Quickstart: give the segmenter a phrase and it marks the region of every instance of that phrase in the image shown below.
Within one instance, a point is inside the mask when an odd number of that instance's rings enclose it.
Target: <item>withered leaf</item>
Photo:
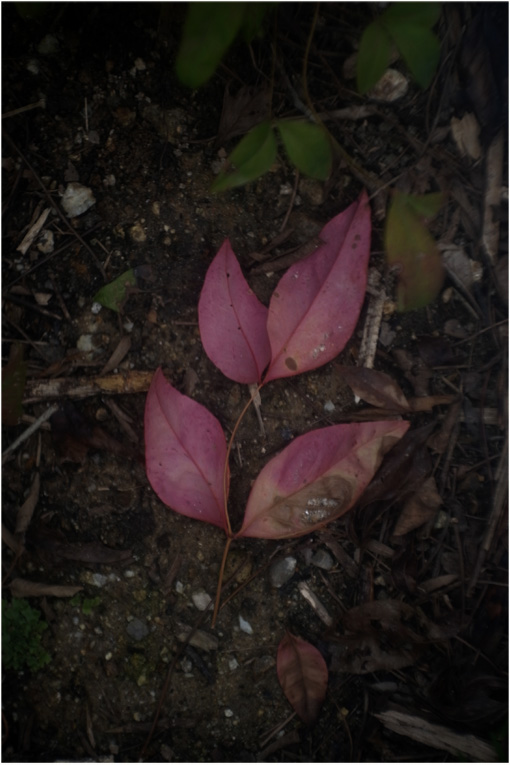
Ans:
[[[333,656],[331,670],[336,671],[349,672],[359,674],[383,670],[393,670],[414,664],[423,646],[439,640],[444,640],[447,636],[443,630],[428,619],[419,609],[397,600],[385,600],[373,601],[351,609],[343,615],[342,622],[343,634],[336,635],[330,649]]]
[[[408,498],[398,519],[393,534],[396,536],[402,536],[419,527],[425,523],[433,519],[442,503],[442,499],[437,490],[435,479],[432,476],[424,481],[419,491]]]
[[[267,117],[270,106],[270,87],[265,83],[258,87],[252,87],[243,85],[235,95],[230,94],[230,84],[226,85],[224,96],[223,107],[215,146],[218,147],[233,137],[244,134]]]
[[[365,507],[375,501],[394,500],[419,489],[424,480],[430,473],[432,468],[431,459],[425,445],[435,426],[433,422],[432,423],[417,429],[408,431],[404,436],[386,456],[381,466],[359,501],[359,507]]]
[[[356,396],[374,406],[400,412],[406,412],[410,409],[408,402],[399,385],[387,374],[370,368],[339,365],[335,365],[335,370],[348,385]]]

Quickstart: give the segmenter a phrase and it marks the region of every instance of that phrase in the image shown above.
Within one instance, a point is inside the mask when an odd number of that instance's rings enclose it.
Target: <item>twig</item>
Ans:
[[[38,108],[46,108],[46,101],[44,97],[38,101],[16,109],[7,112],[2,115],[2,119],[12,117],[26,112]]]
[[[7,448],[2,455],[2,464],[4,464],[8,456],[13,452],[27,439],[35,432],[39,429],[40,425],[48,420],[58,409],[58,405],[55,404],[50,407],[31,425],[10,445]]]
[[[294,203],[296,196],[298,187],[299,179],[300,174],[298,169],[296,169],[296,174],[295,181],[290,201],[285,217],[282,224],[280,228],[280,232],[284,231],[288,222]]]

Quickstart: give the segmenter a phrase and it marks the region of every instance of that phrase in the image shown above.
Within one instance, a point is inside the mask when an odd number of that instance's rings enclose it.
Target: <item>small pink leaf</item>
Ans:
[[[288,632],[279,644],[277,656],[277,673],[279,681],[285,695],[299,717],[307,724],[313,723],[317,718],[326,694],[328,679],[328,671],[326,663],[320,652],[308,642]]]
[[[354,330],[364,298],[370,248],[371,220],[367,195],[365,190],[358,200],[326,224],[319,236],[324,243],[316,251],[288,270],[277,285],[270,302],[267,327],[271,346],[271,362],[263,382],[294,375],[322,366],[336,356],[343,348]]]
[[[225,375],[236,382],[249,384],[261,381],[262,374],[269,361],[271,353],[266,326],[268,309],[261,303],[252,291],[243,275],[239,264],[230,244],[226,239],[208,269],[200,297],[198,308],[199,325],[202,342],[208,357]]]
[[[226,445],[224,433],[218,420],[202,405],[177,391],[165,378],[162,371],[157,369],[146,398],[145,415],[146,468],[148,478],[154,491],[165,504],[181,514],[219,526],[227,531],[228,525],[225,512],[225,502],[223,480],[226,458]]]
[[[255,481],[248,500],[242,527],[236,537],[278,538],[294,537],[309,533],[344,514],[355,504],[379,467],[383,457],[404,434],[410,425],[402,420],[373,422],[342,424],[312,431],[296,439],[264,467]]]

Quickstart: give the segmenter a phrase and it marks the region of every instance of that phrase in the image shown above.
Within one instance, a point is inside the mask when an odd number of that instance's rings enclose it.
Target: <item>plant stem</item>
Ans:
[[[228,443],[224,469],[223,481],[225,502],[225,515],[227,526],[226,532],[227,536],[227,541],[224,551],[223,558],[218,579],[217,591],[213,616],[212,625],[214,627],[219,607],[224,570],[229,548],[234,537],[232,530],[228,513],[228,498],[230,473],[229,468],[229,460],[234,439],[241,422],[249,407],[252,403],[262,387],[263,383],[260,383],[241,412],[234,426]]]
[[[217,589],[214,610],[212,620],[211,627],[214,628],[219,609],[221,596],[223,577],[227,558],[230,546],[233,539],[233,536],[228,536],[226,541],[219,573]]]
[[[327,134],[336,152],[346,163],[352,172],[373,192],[378,191],[382,183],[377,177],[360,166],[338,142],[324,124],[317,112],[311,100],[308,87],[308,80],[307,75],[309,55],[318,17],[320,7],[320,3],[316,3],[314,16],[312,21],[303,59],[302,72],[302,84],[305,100],[315,122],[322,127]]]

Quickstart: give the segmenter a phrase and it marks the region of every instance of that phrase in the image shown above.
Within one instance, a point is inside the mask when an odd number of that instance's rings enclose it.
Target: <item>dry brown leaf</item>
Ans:
[[[220,146],[233,137],[247,133],[250,129],[266,118],[269,110],[271,93],[268,85],[264,83],[258,87],[242,86],[235,95],[231,95],[229,90],[230,84],[226,86],[221,117],[215,147]]]
[[[8,586],[13,596],[18,598],[27,597],[39,597],[43,595],[57,597],[72,597],[78,592],[84,589],[80,586],[54,585],[37,582],[34,582],[20,578],[15,578]]]
[[[437,490],[435,479],[431,477],[425,480],[419,491],[414,494],[407,500],[403,509],[397,521],[393,534],[395,536],[402,536],[419,527],[425,523],[433,519],[442,503],[442,499]]]
[[[446,633],[423,614],[421,610],[400,601],[387,599],[382,601],[373,601],[351,609],[344,614],[341,623],[343,634],[335,635],[334,640],[329,646],[332,657],[331,670],[361,674],[383,670],[392,671],[413,664],[418,657],[424,645],[447,638]]]
[[[114,370],[118,366],[128,353],[131,347],[131,339],[128,335],[124,335],[120,340],[109,359],[101,371],[101,375],[105,375]]]
[[[335,370],[348,385],[356,396],[372,405],[400,412],[407,412],[410,408],[406,398],[398,384],[388,374],[368,368],[344,366],[335,364]]]

